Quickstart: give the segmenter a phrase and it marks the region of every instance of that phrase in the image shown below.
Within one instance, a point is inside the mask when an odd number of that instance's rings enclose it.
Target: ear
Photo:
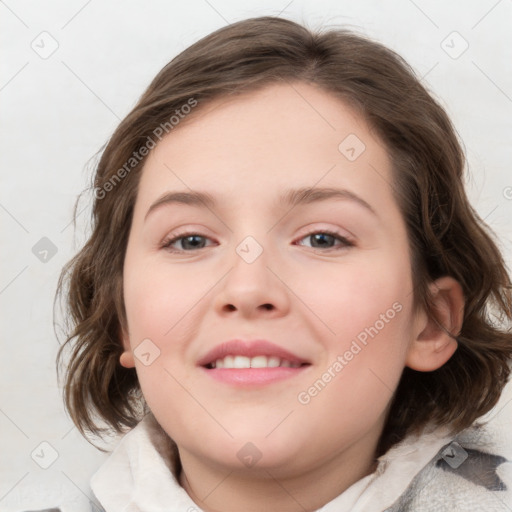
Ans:
[[[428,319],[425,310],[416,318],[415,337],[409,347],[405,365],[414,370],[426,372],[436,370],[445,364],[452,356],[459,345],[454,337],[459,334],[462,326],[465,302],[462,288],[456,280],[447,276],[438,279],[429,285],[437,319]]]
[[[134,368],[135,364],[133,354],[130,343],[129,337],[127,332],[122,326],[120,329],[120,336],[124,350],[120,357],[120,363],[122,367],[129,368]]]

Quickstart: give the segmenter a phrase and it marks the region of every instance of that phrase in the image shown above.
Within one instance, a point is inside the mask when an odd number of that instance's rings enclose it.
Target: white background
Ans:
[[[71,222],[75,197],[89,184],[92,167],[85,164],[99,150],[157,72],[181,50],[213,30],[242,19],[262,15],[282,15],[313,27],[335,23],[351,27],[378,39],[404,56],[424,79],[425,83],[446,108],[465,144],[471,174],[468,189],[473,206],[496,233],[509,266],[512,254],[512,187],[512,105],[512,0],[451,1],[402,0],[244,1],[227,0],[147,1],[56,0],[44,2],[8,0],[0,2],[0,39],[3,50],[0,75],[1,133],[0,145],[1,171],[0,207],[1,245],[0,303],[2,328],[0,418],[0,511],[14,511],[60,505],[66,510],[90,510],[88,480],[105,456],[82,439],[64,412],[55,373],[55,357],[58,346],[52,326],[53,299],[59,271],[84,240],[88,210],[81,215],[76,237]],[[43,263],[31,249],[44,236],[55,245],[58,252]],[[52,451],[47,445],[37,448],[44,440],[60,455],[48,469],[42,469],[30,456],[34,450],[49,463]],[[511,391],[499,404],[501,421],[512,421]],[[52,44],[59,46],[53,54],[43,59],[30,45],[42,52],[50,50]],[[466,41],[470,47],[455,59],[464,47]]]

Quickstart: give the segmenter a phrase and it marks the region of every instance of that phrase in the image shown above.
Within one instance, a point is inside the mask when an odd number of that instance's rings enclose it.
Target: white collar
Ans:
[[[124,437],[108,459],[93,476],[91,480],[91,488],[106,512],[146,512],[183,512],[189,510],[198,510],[198,508],[176,479],[178,456],[175,446],[150,413],[131,431]]]
[[[91,481],[91,488],[106,512],[175,512],[200,511],[198,506],[176,480],[179,469],[179,459],[176,447],[158,424],[152,414],[149,414],[130,432],[124,437],[111,455],[95,474]],[[391,506],[405,490],[413,479],[452,438],[444,428],[428,434],[409,437],[380,457],[376,471],[355,483],[339,496],[319,509],[318,512],[341,512],[345,510],[356,512],[367,510],[383,510]]]

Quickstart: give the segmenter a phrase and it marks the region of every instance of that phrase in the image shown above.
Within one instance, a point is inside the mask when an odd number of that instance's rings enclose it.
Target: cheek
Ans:
[[[357,438],[384,419],[388,407],[403,371],[409,336],[409,305],[396,301],[389,310],[376,308],[375,313],[383,313],[386,321],[369,315],[370,321],[366,321],[367,312],[356,319],[356,305],[353,317],[345,324],[337,322],[338,334],[329,346],[327,360],[297,394],[295,400],[299,408],[299,415],[305,418],[324,418],[323,436],[335,440]],[[346,336],[342,333],[350,331]]]
[[[194,339],[199,323],[193,321],[196,307],[211,285],[205,281],[200,272],[187,273],[178,268],[170,269],[166,264],[138,262],[133,257],[125,268],[124,285],[124,295],[130,343],[134,356],[138,378],[145,398],[151,409],[174,411],[173,415],[178,413],[182,404],[187,403],[187,396],[180,384],[185,385],[188,381],[191,368],[184,364],[190,339]]]
[[[412,301],[410,274],[407,261],[399,261],[398,254],[371,264],[360,260],[351,265],[346,265],[338,272],[319,277],[318,282],[329,282],[329,287],[310,286],[307,290],[302,284],[302,293],[310,299],[308,305],[322,321],[318,328],[318,339],[323,340],[323,353],[318,373],[312,376],[309,388],[303,388],[297,398],[299,404],[311,406],[311,415],[323,414],[330,409],[333,418],[351,417],[360,419],[367,416],[374,419],[384,412],[401,376],[411,335]]]
[[[398,318],[406,316],[397,312],[408,304],[412,297],[409,271],[406,263],[397,262],[395,257],[384,261],[366,261],[362,258],[349,262],[334,269],[329,266],[315,268],[315,275],[307,279],[301,279],[296,285],[297,295],[302,299],[309,309],[321,322],[317,321],[320,337],[342,349],[344,340],[350,340],[366,330],[376,327],[378,331],[389,331],[396,326]]]
[[[125,273],[124,282],[124,296],[129,329],[132,345],[140,338],[155,338],[155,343],[160,343],[167,338],[171,338],[174,332],[179,330],[180,324],[192,307],[207,292],[207,285],[196,272],[192,275],[185,275],[177,269],[171,273],[170,269],[157,264],[136,267],[135,265]]]
[[[150,409],[157,414],[164,410],[167,417],[173,418],[173,425],[180,422],[180,410],[187,401],[187,395],[182,386],[187,380],[186,369],[175,364],[183,359],[186,348],[186,336],[182,330],[186,324],[187,313],[197,299],[183,288],[184,276],[169,275],[169,269],[164,269],[157,265],[135,265],[125,271],[124,294],[130,341],[133,352],[138,379],[146,401]],[[187,290],[192,289],[188,278]]]

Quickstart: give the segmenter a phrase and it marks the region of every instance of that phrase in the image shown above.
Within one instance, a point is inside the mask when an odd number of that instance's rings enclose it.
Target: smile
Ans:
[[[265,340],[244,341],[239,339],[235,339],[218,345],[204,355],[198,362],[198,366],[210,377],[221,382],[239,387],[251,387],[265,385],[293,377],[298,375],[311,366],[310,362],[279,345]]]
[[[228,355],[223,358],[217,360],[206,366],[210,369],[216,368],[219,369],[270,368],[277,368],[281,367],[290,368],[297,368],[303,365],[298,362],[292,361],[275,356],[268,357],[264,355],[260,355],[253,357],[249,357],[238,355]]]

